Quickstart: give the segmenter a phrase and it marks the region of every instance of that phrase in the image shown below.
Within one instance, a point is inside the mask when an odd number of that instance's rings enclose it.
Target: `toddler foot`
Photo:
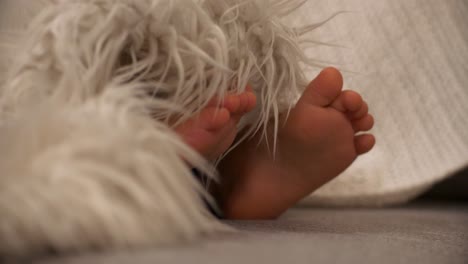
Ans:
[[[258,141],[249,141],[234,150],[221,165],[221,174],[223,178],[227,178],[223,191],[223,205],[226,216],[230,218],[243,219],[275,218],[297,202],[345,170],[358,156],[371,150],[375,142],[374,136],[367,134],[358,135],[357,132],[368,131],[373,127],[373,118],[368,112],[368,106],[358,93],[351,91],[342,91],[343,80],[341,74],[335,68],[327,68],[321,72],[317,78],[311,82],[296,105],[291,111],[288,118],[278,134],[277,152],[274,157],[265,146],[258,147]]]
[[[209,160],[215,159],[223,154],[230,146],[234,141],[237,131],[236,126],[242,116],[252,110],[255,106],[256,102],[256,98],[250,87],[246,92],[236,95],[229,95],[225,97],[221,104],[215,99],[205,108],[198,114],[175,128],[175,130],[183,139],[187,144],[197,151],[203,156]]]

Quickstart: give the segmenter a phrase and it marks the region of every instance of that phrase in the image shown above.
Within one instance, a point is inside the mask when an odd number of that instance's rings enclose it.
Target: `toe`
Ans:
[[[343,83],[343,78],[340,72],[334,68],[330,67],[324,69],[308,86],[304,92],[299,102],[311,104],[324,107],[330,105],[340,94],[342,89]]]
[[[357,111],[363,106],[364,102],[361,96],[356,92],[349,90],[345,91],[344,91],[332,102],[331,107],[332,107],[339,111],[344,112],[355,112]]]
[[[213,98],[208,105],[208,107],[213,107],[220,106],[225,108],[233,114],[243,114],[250,111],[255,107],[256,103],[256,96],[253,91],[253,89],[248,85],[245,92],[238,94],[231,94],[226,96],[223,101],[217,98]]]
[[[351,112],[355,112],[359,110],[363,105],[364,102],[361,96],[356,92],[348,90],[342,93],[343,97],[343,105],[347,111]]]
[[[358,119],[351,122],[351,123],[355,132],[368,131],[372,129],[374,125],[374,119],[372,115],[368,114],[360,119]]]
[[[232,113],[235,113],[240,111],[242,106],[241,103],[241,99],[239,95],[228,95],[224,101],[223,106]]]
[[[357,120],[362,118],[366,116],[369,112],[369,108],[367,103],[363,101],[363,102],[359,110],[352,112],[347,113],[349,119],[353,120]]]
[[[256,95],[252,92],[246,92],[240,95],[243,108],[242,109],[241,113],[244,114],[253,110],[256,104]]]
[[[245,92],[238,95],[239,101],[239,107],[237,111],[233,112],[235,114],[244,114],[248,112],[252,111],[256,104],[256,95],[252,92],[248,92],[250,91],[246,92]]]
[[[229,110],[225,108],[209,107],[201,111],[198,117],[196,117],[196,123],[197,121],[199,127],[203,129],[210,130],[217,130],[221,128],[227,124],[230,119],[231,115]]]
[[[362,134],[364,135],[359,135],[355,137],[354,141],[357,154],[360,155],[369,152],[374,146],[376,141],[374,136],[369,134]]]

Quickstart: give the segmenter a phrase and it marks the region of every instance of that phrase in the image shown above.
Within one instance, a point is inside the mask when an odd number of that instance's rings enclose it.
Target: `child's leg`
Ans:
[[[275,218],[297,202],[345,170],[359,155],[371,150],[375,142],[373,135],[357,135],[358,132],[371,130],[373,123],[373,118],[368,113],[368,106],[357,93],[350,91],[342,91],[342,76],[338,71],[332,68],[327,68],[316,79],[312,81],[296,105],[291,111],[285,125],[279,130],[276,158],[274,159],[265,144],[258,145],[258,137],[243,143],[222,161],[220,168],[223,183],[220,188],[223,211],[228,218],[244,219]]]

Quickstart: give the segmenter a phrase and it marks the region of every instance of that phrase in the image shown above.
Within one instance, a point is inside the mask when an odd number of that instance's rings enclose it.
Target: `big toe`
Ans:
[[[307,87],[298,103],[304,103],[311,104],[324,107],[332,104],[335,100],[340,94],[342,90],[343,84],[343,78],[341,74],[337,69],[332,67],[328,67],[321,71],[319,75],[312,81],[310,83]]]

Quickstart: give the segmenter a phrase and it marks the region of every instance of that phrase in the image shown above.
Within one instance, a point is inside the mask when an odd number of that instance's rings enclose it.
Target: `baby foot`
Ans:
[[[286,164],[295,164],[301,159],[308,160],[301,163],[300,171],[311,172],[307,167],[320,167],[320,174],[338,174],[345,170],[358,156],[371,150],[375,142],[373,135],[356,135],[356,133],[370,130],[374,123],[373,117],[368,112],[368,105],[359,94],[353,91],[342,91],[343,80],[339,71],[333,68],[327,68],[321,72],[317,78],[311,82],[296,105],[292,110],[285,126],[279,132],[279,146],[281,150],[281,160]],[[312,165],[311,154],[321,154],[312,157],[316,164]],[[328,164],[333,166],[316,166],[319,164]]]
[[[373,126],[373,118],[368,112],[368,106],[358,93],[351,91],[342,91],[343,80],[341,74],[335,68],[327,68],[321,72],[317,78],[311,82],[296,105],[291,111],[284,125],[278,133],[277,153],[273,157],[266,147],[259,147],[257,142],[247,142],[233,152],[221,166],[221,175],[229,178],[225,183],[229,186],[224,189],[223,205],[226,217],[241,219],[273,218],[278,216],[301,199],[341,173],[360,155],[371,150],[375,143],[374,136],[367,134],[356,134],[360,132],[370,130]],[[235,165],[238,171],[235,175],[231,172]]]
[[[236,95],[232,94],[225,97],[220,105],[217,99],[213,99],[201,112],[175,128],[175,130],[183,139],[187,144],[197,151],[203,156],[209,160],[213,160],[222,155],[230,146],[233,142],[237,133],[236,126],[242,116],[250,111],[255,107],[256,101],[256,97],[249,86],[246,92]]]

